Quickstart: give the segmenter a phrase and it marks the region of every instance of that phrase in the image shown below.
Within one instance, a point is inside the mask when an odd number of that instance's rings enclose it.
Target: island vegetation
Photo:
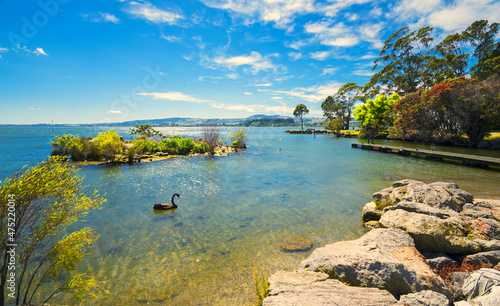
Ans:
[[[466,30],[448,36],[435,45],[432,35],[433,28],[428,26],[411,32],[408,27],[404,27],[393,34],[387,39],[372,70],[380,68],[363,87],[353,83],[346,83],[333,95],[326,98],[322,104],[322,108],[325,118],[325,128],[334,131],[349,130],[352,114],[360,124],[359,138],[372,140],[385,137],[410,141],[465,145],[474,148],[491,132],[500,129],[500,42],[494,40],[499,32],[500,24],[482,20],[472,23]]]
[[[137,124],[136,127],[130,129],[130,135],[139,135],[131,141],[125,140],[113,130],[101,132],[95,138],[76,135],[65,135],[57,136],[49,143],[53,147],[52,156],[65,156],[74,161],[93,161],[109,163],[131,163],[154,158],[196,154],[225,154],[246,148],[246,139],[248,135],[241,129],[233,131],[229,136],[232,145],[224,144],[220,136],[219,126],[212,124],[205,124],[203,130],[203,138],[183,138],[179,136],[173,136],[167,137],[148,124]]]

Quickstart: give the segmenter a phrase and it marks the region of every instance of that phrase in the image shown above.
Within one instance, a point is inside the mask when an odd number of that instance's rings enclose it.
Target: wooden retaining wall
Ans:
[[[421,149],[417,148],[411,148],[392,146],[370,144],[358,143],[353,143],[352,147],[382,152],[385,153],[391,153],[406,156],[417,156],[424,157],[435,160],[445,160],[462,162],[463,165],[471,166],[484,167],[492,166],[500,168],[500,158],[487,157],[483,156],[471,155],[447,152]]]

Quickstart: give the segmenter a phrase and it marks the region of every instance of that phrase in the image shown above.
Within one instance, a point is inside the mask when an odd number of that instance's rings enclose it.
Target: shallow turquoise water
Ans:
[[[253,296],[253,268],[261,267],[268,273],[283,269],[293,270],[309,253],[282,253],[278,247],[284,240],[297,237],[312,239],[316,247],[339,240],[356,238],[363,234],[360,215],[363,205],[371,200],[371,194],[390,185],[392,181],[407,178],[428,181],[443,181],[454,182],[477,197],[500,197],[500,172],[426,160],[379,153],[351,148],[350,144],[358,140],[322,135],[286,135],[283,128],[249,128],[248,150],[225,157],[192,157],[120,166],[86,166],[79,172],[85,176],[85,183],[105,194],[107,201],[101,210],[90,212],[85,223],[74,226],[92,226],[102,235],[81,270],[89,269],[108,278],[109,298],[98,303],[118,305],[148,303],[180,305],[239,305],[251,303]],[[47,143],[52,137],[52,129],[0,128],[0,177],[4,178],[27,164],[35,164],[50,153]],[[155,213],[151,208],[153,203],[168,202],[174,192],[182,195],[176,202],[181,207],[174,211]],[[78,133],[82,136],[94,136],[104,128],[56,128],[54,134]],[[170,135],[199,136],[202,130],[196,128],[163,128],[163,132]],[[61,296],[53,302],[75,303],[70,297]],[[481,154],[498,156],[498,152],[484,150]],[[116,131],[125,136],[129,128],[121,128]],[[225,136],[231,129],[222,129]],[[14,160],[8,152],[13,152]]]

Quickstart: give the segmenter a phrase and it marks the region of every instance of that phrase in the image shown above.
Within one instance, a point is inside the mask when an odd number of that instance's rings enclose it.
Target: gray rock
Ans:
[[[399,305],[398,301],[387,291],[374,288],[367,288],[347,286],[338,280],[328,279],[328,274],[306,271],[297,271],[295,272],[278,272],[271,276],[269,280],[270,284],[270,295],[264,299],[263,305],[268,306],[283,305],[281,306],[296,305],[343,305],[347,306],[356,305]]]
[[[484,295],[472,300],[472,304],[474,305],[487,306],[496,306],[500,305],[500,286],[497,285],[492,288],[488,294]]]
[[[483,252],[499,250],[500,250],[500,240],[491,240],[475,239],[474,241],[480,245],[482,253]]]
[[[373,194],[373,200],[376,204],[378,209],[382,209],[388,206],[395,205],[402,201],[422,203],[440,209],[447,209],[459,212],[462,210],[462,206],[467,203],[472,203],[473,199],[471,194],[458,188],[457,184],[439,182],[428,184],[419,181],[411,180],[404,180],[392,183],[392,187],[384,189],[379,192]]]
[[[453,217],[457,217],[460,215],[456,211],[440,209],[433,207],[429,206],[426,204],[413,202],[403,201],[393,206],[389,206],[383,209],[384,213],[388,211],[393,210],[401,209],[409,212],[413,212],[437,217],[443,219]]]
[[[399,228],[409,233],[414,240],[417,249],[422,252],[441,252],[451,254],[469,254],[481,251],[481,246],[476,242],[472,241],[467,237],[468,231],[465,227],[465,221],[459,217],[454,217],[443,219],[433,216],[405,211],[405,210],[398,209],[385,212],[379,221],[385,228]]]
[[[498,250],[496,251],[482,252],[466,256],[463,261],[470,264],[479,266],[483,265],[487,265],[493,267],[500,263],[500,251]]]
[[[424,290],[422,291],[401,296],[400,303],[404,303],[409,306],[448,306],[449,302],[448,298],[444,295],[430,290]]]
[[[489,219],[483,218],[478,218],[473,221],[471,226],[472,232],[472,238],[477,239],[491,240],[495,239],[499,239],[500,235],[500,223],[496,220]]]
[[[460,300],[464,299],[464,297],[462,291],[462,287],[466,278],[468,277],[469,273],[467,272],[452,272],[450,282],[447,284],[452,288],[450,288],[453,294],[454,300]]]
[[[500,271],[492,269],[487,268],[483,268],[473,272],[466,278],[462,287],[462,291],[468,302],[470,302],[476,298],[490,293],[493,287],[500,285]]]
[[[372,200],[372,202],[368,203],[363,207],[362,214],[362,218],[363,222],[375,221],[379,220],[383,212],[375,209],[375,204]]]
[[[464,209],[460,214],[474,218],[474,219],[479,218],[483,218],[496,220],[496,219],[491,212],[484,211],[477,209]]]
[[[319,271],[327,273],[331,278],[338,279],[353,286],[370,287],[385,289],[397,297],[403,294],[419,291],[423,289],[431,289],[452,296],[444,283],[430,268],[426,263],[424,257],[415,249],[412,238],[402,230],[394,229],[375,229],[356,240],[339,242],[314,250],[312,254],[300,264],[300,268],[312,271]]]
[[[423,253],[423,255],[426,259],[427,263],[429,264],[432,269],[440,269],[447,265],[449,265],[458,264],[456,260],[455,260],[449,256],[443,253],[433,253],[425,252],[427,253]]]
[[[500,220],[500,199],[476,199],[474,202],[477,207],[482,210],[485,211],[491,212],[497,220]]]

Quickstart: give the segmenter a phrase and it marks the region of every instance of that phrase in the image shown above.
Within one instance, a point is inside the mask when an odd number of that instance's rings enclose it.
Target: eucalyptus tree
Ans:
[[[332,121],[334,118],[338,118],[342,123],[342,129],[348,130],[349,128],[351,118],[354,105],[357,101],[363,101],[364,97],[361,91],[362,88],[355,83],[350,82],[345,84],[332,96],[328,96],[322,104],[321,106],[325,117],[327,117],[328,121]]]
[[[295,117],[299,117],[301,120],[301,125],[303,131],[303,118],[304,114],[308,114],[309,112],[309,111],[306,105],[302,104],[298,104],[295,109],[293,113],[293,114]]]
[[[365,86],[364,91],[373,96],[380,92],[383,85],[385,93],[395,92],[399,94],[404,94],[415,91],[421,87],[429,87],[432,81],[432,63],[435,62],[435,57],[432,53],[432,43],[434,39],[431,35],[434,28],[426,26],[416,31],[410,31],[408,27],[404,27],[391,35],[386,41],[378,57],[372,70],[374,70],[381,66],[381,70],[373,75],[369,82]]]

